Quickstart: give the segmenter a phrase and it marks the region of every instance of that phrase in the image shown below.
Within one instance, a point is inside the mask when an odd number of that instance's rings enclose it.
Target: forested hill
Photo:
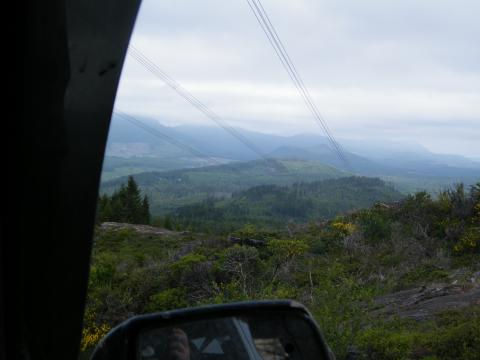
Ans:
[[[288,185],[308,179],[308,181],[315,181],[338,178],[348,176],[349,174],[318,162],[305,160],[256,160],[254,161],[244,162],[190,169],[186,169],[163,172],[146,172],[135,175],[135,180],[144,193],[148,195],[153,215],[163,215],[174,210],[180,206],[196,203],[210,197],[230,196],[234,192],[245,190],[251,187],[270,184],[281,185]],[[127,181],[127,176],[102,183],[101,188],[101,193],[111,193]]]
[[[241,191],[233,193],[230,198],[218,199],[212,198],[193,204],[181,207],[174,212],[171,217],[174,222],[182,228],[189,228],[199,231],[206,231],[227,232],[244,224],[268,225],[273,227],[284,226],[289,222],[301,223],[329,219],[341,213],[368,207],[377,202],[394,202],[402,199],[402,194],[379,179],[362,177],[348,177],[339,179],[333,179],[308,183],[296,183],[288,186],[272,185],[260,185]]]

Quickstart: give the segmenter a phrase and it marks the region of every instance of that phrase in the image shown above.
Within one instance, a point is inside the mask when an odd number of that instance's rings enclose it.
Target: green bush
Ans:
[[[406,330],[400,330],[396,332],[388,332],[383,328],[373,328],[364,331],[360,336],[358,340],[358,345],[367,358],[370,359],[396,360],[411,359],[413,351],[419,341],[419,337],[418,333]]]
[[[165,290],[150,297],[149,302],[146,308],[148,312],[152,312],[169,310],[186,307],[188,305],[187,300],[186,302],[187,297],[185,289],[177,288],[174,288]]]
[[[446,311],[437,315],[433,320],[422,322],[416,322],[412,320],[393,320],[386,323],[380,323],[362,331],[357,335],[356,344],[367,359],[429,359],[450,360],[459,359],[472,360],[477,359],[480,352],[480,306],[472,306],[472,307],[456,311]]]
[[[383,241],[388,240],[391,236],[391,221],[388,216],[388,214],[382,211],[373,210],[369,210],[362,213],[360,217],[360,222],[364,237],[367,243],[374,244],[378,244]]]
[[[193,254],[188,254],[184,256],[179,260],[171,265],[171,268],[174,274],[174,276],[177,276],[182,273],[193,270],[195,266],[207,260],[207,259],[204,255],[192,253]]]
[[[461,310],[451,311],[447,311],[439,315],[436,325],[438,330],[433,333],[429,340],[430,346],[438,357],[445,360],[462,359],[469,360],[478,359],[478,354],[480,354],[480,306],[474,306]]]
[[[475,360],[479,358],[480,352],[480,322],[478,318],[466,323],[439,331],[433,338],[431,345],[432,349],[434,349],[436,354],[440,359],[451,360],[459,359],[470,360]]]
[[[397,288],[401,289],[416,286],[431,282],[440,280],[444,280],[448,278],[448,272],[445,270],[431,263],[424,263],[414,268],[403,275],[399,279]]]

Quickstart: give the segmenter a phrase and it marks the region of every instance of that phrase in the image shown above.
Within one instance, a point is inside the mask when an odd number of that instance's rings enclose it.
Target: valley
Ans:
[[[82,344],[82,357],[86,358],[100,338],[114,326],[133,315],[208,304],[265,299],[294,299],[306,305],[315,317],[338,359],[446,359],[476,359],[480,340],[480,164],[464,157],[433,154],[414,144],[387,145],[346,142],[348,163],[344,164],[335,156],[323,138],[313,135],[276,136],[244,131],[267,156],[259,159],[233,140],[210,128],[181,127],[171,128],[151,124],[204,154],[198,157],[147,134],[114,123],[104,164],[96,226]]]

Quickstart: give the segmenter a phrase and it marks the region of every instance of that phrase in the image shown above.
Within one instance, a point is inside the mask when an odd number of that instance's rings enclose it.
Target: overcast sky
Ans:
[[[414,140],[437,153],[456,153],[480,159],[480,0],[262,0],[263,4],[298,70],[336,138]],[[250,10],[245,0],[143,0],[131,42],[168,74],[211,108],[231,125],[259,131],[284,135],[309,132],[321,132],[299,96]],[[165,125],[192,124],[212,125],[210,121],[128,56],[124,69],[117,99],[117,107],[133,114],[155,117]]]

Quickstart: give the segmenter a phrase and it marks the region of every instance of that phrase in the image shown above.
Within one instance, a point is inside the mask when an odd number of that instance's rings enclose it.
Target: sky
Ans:
[[[436,153],[458,154],[480,159],[480,0],[261,0],[295,65],[334,136],[339,139],[415,141]],[[143,0],[131,43],[232,126],[274,134],[323,133],[310,114],[251,12],[246,0]],[[211,121],[128,56],[123,71],[115,106],[128,113],[155,118],[165,125],[214,125]]]

